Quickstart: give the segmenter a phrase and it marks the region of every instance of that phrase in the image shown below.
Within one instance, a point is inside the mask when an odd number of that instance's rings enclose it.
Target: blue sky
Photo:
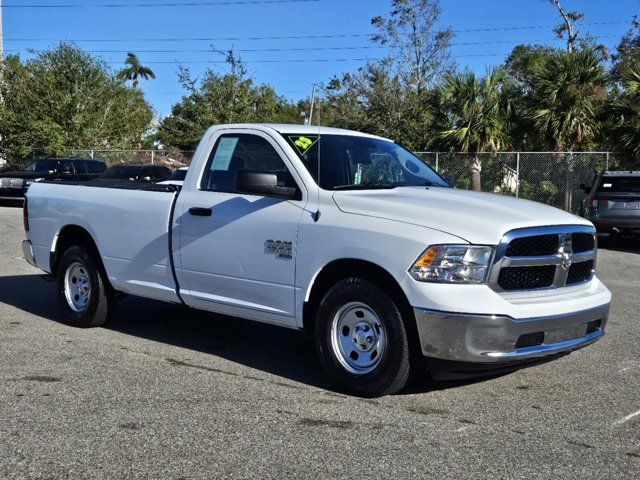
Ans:
[[[326,82],[334,75],[357,68],[366,59],[383,57],[385,50],[374,47],[365,35],[373,31],[369,21],[373,16],[388,13],[390,0],[325,0],[267,4],[250,3],[201,6],[183,6],[107,8],[42,8],[41,5],[61,5],[167,3],[202,3],[208,0],[86,0],[3,0],[4,51],[29,57],[28,49],[42,49],[68,39],[102,57],[117,70],[129,50],[137,53],[142,62],[153,68],[158,78],[141,85],[159,118],[169,113],[172,104],[178,101],[183,91],[178,84],[176,63],[155,63],[181,61],[198,77],[208,66],[221,72],[226,67],[219,63],[222,57],[211,52],[212,45],[217,49],[233,48],[241,54],[252,74],[258,82],[268,82],[281,94],[293,100],[309,96],[313,82]],[[482,73],[489,66],[500,63],[516,43],[541,43],[559,45],[550,27],[558,22],[557,14],[547,0],[441,0],[443,26],[449,26],[456,31],[451,51],[458,65]],[[579,9],[585,13],[579,31],[595,36],[604,45],[613,47],[628,29],[634,13],[640,13],[640,0],[563,0],[566,9]],[[286,36],[327,36],[331,38],[275,39],[251,39],[247,37],[281,37]],[[235,0],[212,0],[208,3],[231,2]],[[15,8],[34,5],[38,8]]]

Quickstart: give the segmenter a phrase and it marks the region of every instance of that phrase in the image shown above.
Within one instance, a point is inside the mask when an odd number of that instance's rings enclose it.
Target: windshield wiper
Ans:
[[[392,189],[398,187],[398,184],[389,183],[385,182],[378,182],[368,181],[358,184],[352,184],[335,186],[331,189],[336,190],[375,189]]]

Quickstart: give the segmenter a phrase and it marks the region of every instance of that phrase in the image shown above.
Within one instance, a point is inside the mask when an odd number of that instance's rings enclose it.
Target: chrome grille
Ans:
[[[555,254],[558,250],[559,246],[559,239],[558,235],[535,235],[537,236],[514,238],[507,247],[506,256],[528,256],[551,255]]]
[[[520,291],[571,286],[590,281],[594,277],[596,254],[595,230],[591,227],[583,226],[553,226],[529,228],[514,230],[505,234],[497,248],[489,278],[489,284],[495,291]]]

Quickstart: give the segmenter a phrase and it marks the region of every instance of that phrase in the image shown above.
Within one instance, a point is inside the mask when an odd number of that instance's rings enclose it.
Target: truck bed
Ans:
[[[27,193],[30,215],[34,225],[30,232],[37,263],[44,269],[50,271],[50,254],[61,231],[68,225],[76,225],[87,231],[95,241],[101,254],[106,272],[113,287],[122,292],[154,298],[161,300],[178,302],[170,254],[170,225],[174,203],[180,188],[173,185],[142,184],[131,182],[114,182],[94,181],[80,182],[49,181],[33,183]]]

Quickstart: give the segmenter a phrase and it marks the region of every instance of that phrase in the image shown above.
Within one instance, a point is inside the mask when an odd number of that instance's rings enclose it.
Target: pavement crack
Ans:
[[[567,443],[573,445],[578,446],[589,449],[594,448],[592,445],[582,442],[577,441],[567,440]]]
[[[175,359],[171,358],[165,358],[172,366],[178,366],[192,368],[204,371],[215,373],[219,373],[231,376],[238,376],[238,374],[231,372],[225,371],[217,368],[204,366],[190,363]]]
[[[435,408],[431,407],[414,407],[412,408],[407,408],[407,411],[424,415],[446,415],[450,413],[448,410]]]
[[[29,381],[33,381],[47,383],[51,383],[58,382],[62,381],[62,379],[58,377],[39,375],[29,375],[31,376],[26,376],[21,378],[21,380]]]

